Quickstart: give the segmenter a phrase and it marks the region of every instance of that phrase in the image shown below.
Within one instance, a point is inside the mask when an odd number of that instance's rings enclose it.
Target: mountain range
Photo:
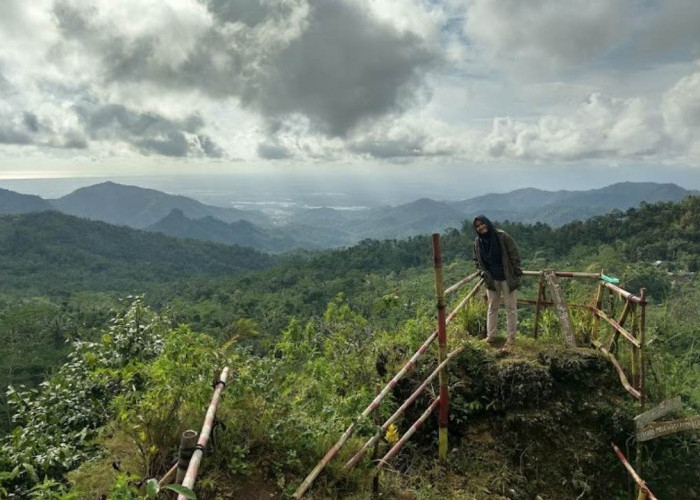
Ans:
[[[284,223],[276,223],[264,212],[213,206],[182,196],[168,194],[156,190],[105,182],[79,189],[61,198],[50,200],[0,189],[0,213],[9,214],[55,210],[68,214],[176,237],[253,247],[258,250],[275,253],[296,249],[320,249],[353,245],[363,239],[400,239],[416,235],[442,231],[450,227],[461,227],[464,221],[483,213],[493,220],[529,223],[541,222],[556,227],[577,220],[583,220],[615,210],[624,210],[644,202],[677,201],[696,192],[671,184],[625,182],[598,189],[579,191],[548,191],[532,188],[525,188],[506,193],[494,193],[459,201],[439,201],[423,198],[407,204],[359,210],[342,210],[326,207],[295,211]]]

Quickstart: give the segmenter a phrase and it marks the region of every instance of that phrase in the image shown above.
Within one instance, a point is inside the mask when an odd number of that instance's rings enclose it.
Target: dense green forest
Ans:
[[[387,241],[366,240],[348,249],[271,257],[248,249],[174,239],[52,213],[0,217],[0,319],[3,365],[0,382],[6,388],[0,426],[7,434],[0,450],[0,493],[20,498],[138,498],[146,495],[145,480],[161,476],[170,467],[183,429],[198,429],[211,392],[210,381],[225,364],[233,369],[218,416],[222,423],[195,490],[199,498],[238,498],[253,490],[279,497],[289,495],[345,428],[373,398],[377,380],[387,381],[434,328],[434,294],[430,235]],[[635,409],[617,381],[611,366],[592,352],[563,350],[554,315],[544,314],[541,339],[531,339],[532,311],[523,306],[517,354],[502,360],[476,342],[483,328],[484,305],[478,300],[449,327],[451,346],[465,346],[450,373],[454,396],[450,418],[456,444],[448,470],[436,464],[435,425],[429,425],[412,440],[380,480],[385,498],[627,498],[627,476],[608,446],[611,439],[622,445],[630,437]],[[649,396],[654,401],[681,394],[688,416],[700,412],[699,330],[700,196],[678,202],[648,205],[554,228],[541,224],[498,223],[519,242],[526,269],[606,270],[630,291],[648,288]],[[644,476],[659,498],[697,498],[700,494],[699,440],[687,432],[645,444]],[[367,462],[354,472],[344,472],[340,460],[320,477],[311,496],[369,498],[372,484]],[[470,273],[473,230],[468,222],[442,235],[445,281],[450,284]],[[380,412],[386,418],[434,364],[434,356],[397,388]],[[567,281],[566,295],[583,302],[592,300],[593,288]],[[564,421],[584,416],[581,426],[569,429],[577,444],[554,439]],[[360,421],[355,440],[373,433],[371,421]],[[527,279],[520,296],[534,298],[536,282]],[[397,426],[402,433],[412,423],[411,414]],[[582,328],[587,322],[574,314],[574,324]]]

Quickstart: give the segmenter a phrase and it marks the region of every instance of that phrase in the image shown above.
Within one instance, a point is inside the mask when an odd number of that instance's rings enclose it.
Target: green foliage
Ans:
[[[19,493],[26,493],[39,482],[38,477],[45,476],[52,480],[60,480],[65,472],[77,466],[95,453],[94,440],[100,427],[111,415],[109,402],[120,394],[136,392],[142,389],[137,367],[163,350],[162,333],[165,327],[153,313],[145,307],[138,296],[125,313],[114,318],[100,342],[75,341],[67,361],[52,378],[41,384],[39,388],[26,391],[9,388],[7,394],[9,402],[16,410],[12,420],[16,426],[0,449],[0,470],[6,470],[15,464],[25,464],[15,477],[5,479],[4,487]]]
[[[14,412],[14,432],[4,439],[0,458],[0,493],[53,499],[72,494],[82,497],[139,498],[159,493],[152,478],[161,476],[171,465],[183,430],[199,428],[212,391],[210,382],[225,365],[233,368],[217,413],[219,421],[196,488],[200,498],[235,497],[246,489],[268,484],[272,494],[289,494],[350,423],[355,422],[358,442],[377,430],[368,418],[354,420],[374,397],[376,381],[390,378],[434,329],[434,291],[429,237],[423,236],[401,241],[366,241],[349,249],[279,258],[273,268],[235,277],[227,266],[186,271],[228,274],[220,277],[186,277],[174,283],[171,262],[182,265],[181,255],[158,254],[163,261],[144,273],[140,263],[120,282],[110,272],[86,274],[83,281],[67,281],[65,293],[52,289],[53,299],[0,297],[1,349],[12,355],[5,375],[35,383],[62,358],[68,361],[36,389],[9,389],[7,396]],[[653,301],[648,307],[649,385],[653,401],[680,393],[691,409],[700,410],[698,338],[700,287],[691,272],[697,264],[700,241],[697,198],[680,203],[651,205],[553,229],[544,225],[502,224],[518,240],[528,269],[607,270],[633,291],[646,286]],[[512,438],[521,423],[554,430],[557,419],[525,407],[532,401],[548,405],[564,380],[550,381],[577,371],[550,361],[496,361],[492,353],[471,349],[454,381],[453,420],[466,428],[479,418],[495,419],[518,410],[505,437]],[[470,274],[473,234],[470,226],[443,236],[446,284]],[[366,490],[367,478],[341,471],[345,450],[316,483],[319,496]],[[484,333],[485,303],[477,299],[450,324],[450,340],[453,345]],[[118,306],[109,295],[74,294],[75,289],[115,290],[156,283],[147,297],[157,314],[139,297],[111,321],[109,310]],[[518,352],[540,352],[543,345],[561,342],[558,320],[552,309],[541,311],[538,342],[523,339]],[[50,262],[75,243],[80,224],[60,219],[53,222],[71,226],[55,250],[42,243],[33,255],[40,263]],[[18,241],[7,268],[24,290],[46,290],[33,273],[20,276],[21,252],[30,243]],[[380,415],[389,416],[412,387],[407,379],[381,404]],[[568,299],[589,304],[595,289],[567,281],[562,286]],[[583,344],[592,336],[589,312],[574,310],[571,319]],[[578,465],[570,469],[577,495],[592,485]],[[499,492],[521,479],[510,473],[488,476]],[[529,335],[533,326],[532,308],[521,308],[520,336]],[[117,233],[138,252],[145,252],[151,244],[130,234]],[[611,402],[609,412],[603,404],[592,417],[614,422],[615,408]],[[412,369],[416,380],[431,371],[434,357]],[[534,298],[536,282],[526,279],[520,296]],[[93,259],[80,252],[74,270],[90,268]],[[35,367],[20,355],[24,346],[37,353]],[[422,467],[405,474],[423,478],[421,493],[428,491]],[[110,271],[114,262],[127,262],[115,255],[103,258]],[[652,477],[661,481],[668,470],[656,468]],[[670,461],[686,455],[664,450]],[[410,445],[420,451],[425,444],[419,438]],[[39,228],[38,243],[51,231]],[[530,452],[520,448],[514,463]],[[401,432],[412,420],[396,422]],[[654,260],[665,260],[664,267],[651,265]],[[71,471],[69,494],[65,473]]]

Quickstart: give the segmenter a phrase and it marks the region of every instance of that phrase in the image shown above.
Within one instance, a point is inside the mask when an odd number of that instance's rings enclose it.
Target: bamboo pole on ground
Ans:
[[[438,341],[438,364],[442,364],[447,355],[447,345],[445,311],[444,290],[442,270],[442,260],[440,242],[440,234],[434,233],[432,237],[435,283],[437,315]],[[442,368],[439,373],[440,408],[439,409],[439,431],[438,435],[439,441],[439,460],[443,463],[447,462],[448,435],[448,425],[449,397],[447,383],[447,376],[446,369]]]
[[[214,385],[215,389],[209,406],[204,421],[195,450],[189,462],[188,468],[182,483],[183,486],[192,490],[196,479],[203,452],[208,442],[214,424],[214,420],[222,392],[229,374],[229,367],[225,367]],[[185,495],[178,495],[178,500],[186,500]]]

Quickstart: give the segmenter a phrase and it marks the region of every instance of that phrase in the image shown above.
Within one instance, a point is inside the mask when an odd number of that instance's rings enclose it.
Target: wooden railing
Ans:
[[[537,299],[519,299],[518,303],[536,306],[533,336],[537,339],[542,308],[555,307],[566,343],[571,346],[577,345],[569,312],[570,308],[581,308],[590,311],[592,324],[592,345],[610,361],[617,373],[623,386],[639,403],[642,410],[644,405],[644,381],[645,289],[637,296],[607,281],[608,277],[600,273],[589,273],[551,270],[523,271],[524,277],[538,277]],[[382,400],[413,367],[434,340],[443,334],[445,325],[449,324],[459,312],[473,300],[484,283],[478,272],[471,274],[443,291],[442,282],[439,238],[433,235],[433,240],[438,327],[426,340],[401,369],[383,388],[356,420],[364,419],[377,410]],[[445,339],[440,338],[438,366],[387,420],[379,428],[376,432],[345,465],[346,469],[354,467],[370,449],[436,377],[443,373],[449,363],[462,348],[446,354]],[[567,303],[559,286],[559,278],[591,280],[599,282],[593,305]],[[293,495],[297,499],[303,496],[326,466],[331,462],[353,433],[357,422],[353,422],[303,481]],[[402,446],[439,404],[441,414],[446,414],[449,397],[442,389],[440,395],[433,400],[421,416],[383,458],[375,461],[378,469],[399,452]],[[454,293],[475,280],[479,280],[448,316],[444,317],[444,296]],[[603,301],[606,291],[613,297],[620,297],[626,303],[618,319],[614,319],[615,310],[604,311]],[[625,368],[616,355],[621,339],[631,348],[631,366]],[[440,450],[446,449],[447,436],[446,419],[440,419]],[[610,326],[610,338],[605,340],[599,331],[601,319]],[[631,328],[625,328],[625,324],[631,318]],[[548,290],[552,300],[547,299]]]

